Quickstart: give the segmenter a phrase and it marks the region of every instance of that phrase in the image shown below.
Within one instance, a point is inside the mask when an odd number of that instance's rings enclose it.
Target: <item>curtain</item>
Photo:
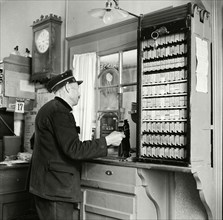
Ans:
[[[73,112],[76,122],[77,126],[80,126],[80,140],[84,141],[85,140],[90,140],[92,137],[92,125],[94,114],[95,106],[94,97],[95,91],[94,91],[96,72],[96,53],[89,53],[85,54],[82,54],[74,55],[73,60],[73,69],[74,77],[78,80],[83,80],[83,82],[80,86],[80,97],[78,105],[73,108]]]

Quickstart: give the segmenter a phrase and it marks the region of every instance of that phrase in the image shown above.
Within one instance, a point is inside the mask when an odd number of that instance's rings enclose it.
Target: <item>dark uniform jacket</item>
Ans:
[[[81,142],[79,138],[75,120],[71,111],[72,109],[62,98],[56,97],[44,105],[39,111],[36,117],[35,124],[35,140],[31,168],[29,189],[31,193],[46,199],[57,201],[78,202],[82,200],[81,195],[80,182],[81,160],[106,156],[107,154],[107,146],[105,138],[98,139]]]

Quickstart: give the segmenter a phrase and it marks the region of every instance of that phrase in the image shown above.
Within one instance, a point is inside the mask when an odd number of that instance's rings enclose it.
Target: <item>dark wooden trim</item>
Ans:
[[[87,32],[77,35],[69,37],[68,36],[65,40],[68,42],[68,46],[69,48],[73,46],[87,43],[98,40],[117,35],[117,33],[119,34],[124,33],[127,31],[135,30],[137,29],[137,19],[135,18],[122,22],[116,23],[115,24],[104,27]]]
[[[168,7],[162,10],[156,11],[153,13],[149,13],[151,14],[144,15],[142,22],[142,27],[144,28],[149,26],[162,24],[166,22],[170,22],[176,20],[176,19],[179,20],[185,18],[187,18],[186,17],[188,13],[188,6],[187,4],[176,7]]]
[[[138,19],[134,18],[123,22],[121,22],[101,28],[91,31],[70,37],[65,39],[65,46],[66,49],[65,54],[65,65],[66,69],[71,68],[71,64],[72,54],[76,47],[80,48],[83,44],[83,53],[90,52],[97,52],[98,54],[103,55],[110,53],[114,53],[120,50],[131,49],[136,49],[137,45],[137,31]],[[92,51],[92,48],[87,48],[88,52],[84,46],[92,43],[92,46],[95,42],[95,46]],[[124,43],[123,36],[128,34],[129,32],[128,39],[126,37],[126,43]],[[118,42],[118,37],[120,34],[120,42]],[[111,42],[111,38],[114,37],[114,41]],[[104,41],[108,38],[108,42]]]

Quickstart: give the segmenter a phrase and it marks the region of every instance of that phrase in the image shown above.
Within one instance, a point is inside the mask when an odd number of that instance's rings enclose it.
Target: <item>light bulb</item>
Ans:
[[[103,22],[106,24],[111,24],[112,23],[114,19],[113,15],[111,11],[106,11],[103,17]]]

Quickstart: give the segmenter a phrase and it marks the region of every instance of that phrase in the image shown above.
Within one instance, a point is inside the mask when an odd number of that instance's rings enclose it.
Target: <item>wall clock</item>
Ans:
[[[33,22],[32,28],[33,32],[32,60],[32,73],[31,80],[34,81],[44,82],[48,80],[52,76],[61,73],[61,22],[62,24],[61,18],[55,15],[49,14],[51,15],[43,16],[43,14],[40,18]]]
[[[107,86],[118,85],[118,80],[119,74],[117,69],[112,67],[110,68],[106,68],[102,70],[98,77],[100,80],[100,86]]]

